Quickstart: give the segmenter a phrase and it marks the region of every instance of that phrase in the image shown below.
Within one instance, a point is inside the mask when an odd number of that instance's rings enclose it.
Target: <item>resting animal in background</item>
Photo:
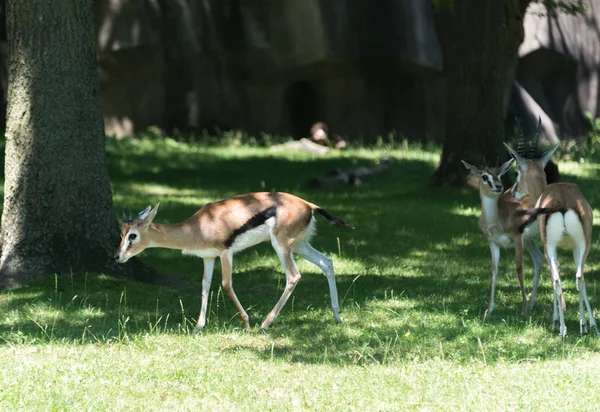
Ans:
[[[518,199],[531,198],[535,204],[535,208],[528,211],[528,223],[539,221],[539,229],[546,257],[550,267],[553,283],[553,331],[558,331],[561,336],[565,336],[567,332],[564,319],[564,301],[559,271],[559,264],[557,254],[557,247],[571,248],[576,266],[576,285],[579,292],[580,330],[581,334],[588,334],[588,329],[585,315],[584,304],[587,310],[590,326],[594,335],[599,335],[597,326],[588,300],[583,272],[583,267],[591,247],[591,238],[593,222],[593,210],[581,192],[577,185],[570,183],[556,183],[548,185],[544,169],[551,158],[558,145],[544,154],[538,159],[527,159],[523,157],[505,143],[505,145],[517,163],[517,180],[511,190],[514,197]]]
[[[479,227],[488,240],[492,257],[491,266],[492,275],[491,280],[491,289],[486,316],[494,310],[494,298],[500,255],[500,247],[513,244],[515,248],[515,259],[517,275],[522,297],[521,311],[524,315],[527,311],[527,300],[524,288],[522,263],[524,246],[529,253],[534,263],[534,277],[532,293],[529,308],[534,307],[543,256],[533,240],[537,233],[535,225],[523,227],[526,218],[519,212],[534,206],[531,200],[525,200],[520,202],[510,195],[509,189],[505,191],[501,178],[510,168],[514,160],[510,159],[499,167],[479,169],[463,161],[464,166],[479,180],[479,189],[482,205],[482,210]]]
[[[261,325],[261,329],[266,329],[276,319],[301,277],[291,252],[300,255],[320,268],[327,277],[334,319],[340,323],[338,297],[332,260],[312,247],[309,242],[315,231],[315,220],[312,212],[317,212],[337,227],[353,228],[341,220],[330,215],[318,206],[293,195],[285,193],[268,193],[264,192],[241,195],[217,202],[207,204],[185,221],[175,224],[161,224],[153,223],[159,204],[153,208],[149,206],[135,220],[123,214],[122,239],[114,258],[122,264],[147,248],[158,247],[182,250],[183,254],[201,257],[204,261],[201,308],[196,331],[205,327],[208,298],[215,260],[220,257],[222,272],[222,286],[236,306],[246,329],[249,329],[249,317],[240,303],[232,287],[232,259],[234,253],[265,241],[270,240],[283,266],[286,277],[286,286],[280,299]]]

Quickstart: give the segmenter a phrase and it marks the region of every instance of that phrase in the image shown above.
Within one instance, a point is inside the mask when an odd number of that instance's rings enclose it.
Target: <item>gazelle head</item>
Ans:
[[[512,158],[498,167],[486,167],[481,170],[466,162],[461,160],[463,164],[473,175],[479,179],[480,195],[487,197],[498,197],[504,192],[504,186],[501,180],[502,176],[509,170],[514,160]]]
[[[157,212],[160,202],[154,208],[148,207],[144,210],[134,219],[130,216],[128,217],[123,211],[123,220],[121,230],[122,239],[120,245],[115,254],[115,260],[120,263],[124,263],[134,256],[140,253],[147,248],[151,246],[148,241],[145,235]]]
[[[543,154],[540,158],[531,159],[520,154],[505,143],[504,144],[511,155],[516,160],[517,166],[517,175],[515,184],[511,187],[511,193],[517,200],[521,200],[529,195],[536,201],[547,185],[546,174],[544,169],[559,145],[557,145]]]

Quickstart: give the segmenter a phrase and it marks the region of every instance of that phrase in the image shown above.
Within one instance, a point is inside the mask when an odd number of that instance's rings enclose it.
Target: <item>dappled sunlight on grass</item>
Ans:
[[[157,285],[136,284],[96,274],[73,274],[36,280],[25,288],[0,294],[0,350],[44,363],[44,353],[51,353],[65,365],[70,361],[88,364],[98,391],[111,385],[105,377],[107,368],[124,384],[118,388],[135,393],[157,392],[152,405],[158,409],[190,393],[201,394],[203,402],[187,401],[185,410],[210,405],[238,407],[253,395],[264,409],[277,409],[286,392],[296,401],[285,406],[313,409],[328,405],[328,397],[310,391],[318,382],[343,399],[354,396],[352,404],[368,398],[365,385],[382,389],[393,410],[411,409],[411,405],[434,405],[429,409],[469,409],[474,404],[463,399],[454,405],[427,403],[425,397],[449,396],[457,391],[470,391],[469,399],[482,400],[477,388],[494,388],[492,370],[501,375],[536,373],[530,366],[552,371],[548,364],[594,357],[600,350],[600,340],[578,334],[578,304],[571,253],[560,252],[569,336],[563,339],[552,334],[552,288],[544,264],[536,308],[525,316],[520,315],[520,295],[514,268],[514,249],[502,249],[494,313],[484,319],[489,293],[490,259],[488,243],[478,229],[479,199],[476,191],[426,186],[440,152],[416,147],[371,150],[355,149],[316,159],[298,152],[275,153],[258,147],[210,147],[167,140],[163,141],[137,140],[111,141],[108,147],[108,162],[117,210],[130,205],[135,213],[150,204],[162,203],[155,221],[170,223],[184,220],[205,204],[242,192],[279,190],[293,192],[357,227],[355,231],[336,228],[317,215],[318,230],[311,244],[333,259],[343,322],[334,323],[327,279],[316,266],[298,257],[297,262],[302,278],[276,322],[264,333],[258,328],[280,297],[285,286],[285,277],[275,252],[267,242],[235,255],[233,283],[237,296],[250,317],[251,330],[245,331],[233,304],[221,288],[220,266],[217,262],[208,304],[208,324],[199,334],[193,335],[201,301],[202,261],[175,250],[149,249],[139,257],[165,275],[184,280],[189,286],[178,289]],[[308,188],[305,184],[309,178],[339,169],[373,165],[383,155],[391,155],[398,161],[387,171],[357,187]],[[595,195],[599,164],[560,164],[566,180],[576,180],[590,197],[595,216],[599,217],[600,195]],[[595,230],[586,274],[588,294],[597,319],[600,315],[600,232]],[[523,259],[526,289],[531,290],[533,269],[528,255]],[[516,409],[527,404],[522,397],[518,404],[505,400],[486,409]],[[51,378],[25,362],[23,371]],[[86,371],[76,370],[73,374],[84,381]],[[15,381],[26,389],[28,380],[19,378]],[[405,388],[402,396],[394,394],[399,387]],[[162,382],[174,382],[166,389]],[[217,403],[215,396],[228,401]]]

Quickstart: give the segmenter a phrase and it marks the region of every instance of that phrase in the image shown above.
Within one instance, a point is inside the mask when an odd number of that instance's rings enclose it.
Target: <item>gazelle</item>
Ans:
[[[147,248],[158,247],[182,250],[183,254],[201,257],[204,261],[200,314],[195,331],[201,330],[205,326],[208,299],[215,259],[219,258],[221,262],[223,288],[235,305],[242,319],[245,328],[249,329],[249,318],[234,292],[232,285],[232,259],[234,253],[265,241],[269,239],[280,260],[286,274],[286,286],[280,299],[261,325],[261,329],[267,329],[275,320],[287,301],[301,277],[292,254],[296,253],[319,267],[327,277],[334,319],[340,323],[338,297],[332,260],[312,247],[309,242],[316,229],[313,213],[317,212],[337,227],[353,228],[341,220],[330,215],[318,206],[293,195],[285,193],[268,193],[264,192],[240,195],[214,203],[207,204],[185,221],[175,224],[163,224],[153,223],[159,204],[152,208],[148,206],[135,220],[123,214],[122,237],[120,245],[114,256],[117,261],[123,263]]]
[[[591,247],[591,236],[593,221],[592,209],[576,184],[568,183],[559,183],[547,184],[544,168],[551,158],[558,145],[542,155],[540,159],[527,159],[521,156],[509,146],[505,145],[517,163],[517,180],[511,190],[514,197],[521,200],[528,196],[535,202],[535,208],[527,212],[528,220],[526,224],[533,222],[537,219],[546,257],[550,267],[553,284],[553,331],[559,331],[560,336],[565,336],[567,331],[564,320],[564,301],[559,271],[559,264],[557,256],[557,247],[571,248],[576,266],[576,283],[579,294],[580,326],[580,334],[588,334],[588,329],[584,309],[584,304],[588,314],[590,326],[594,335],[598,335],[598,329],[588,300],[583,272],[583,267]]]
[[[512,166],[513,158],[498,167],[486,167],[481,170],[462,160],[465,167],[478,179],[482,208],[479,227],[488,240],[491,253],[491,291],[485,316],[491,314],[494,309],[494,297],[500,257],[500,247],[515,246],[515,259],[517,275],[522,297],[521,311],[524,315],[527,311],[527,299],[524,288],[522,263],[523,257],[523,246],[529,252],[534,264],[534,279],[532,293],[529,307],[534,308],[542,260],[542,254],[533,241],[536,232],[531,227],[521,228],[526,219],[520,211],[533,207],[532,203],[527,200],[520,202],[511,196],[509,190],[504,191],[504,187],[501,178]]]

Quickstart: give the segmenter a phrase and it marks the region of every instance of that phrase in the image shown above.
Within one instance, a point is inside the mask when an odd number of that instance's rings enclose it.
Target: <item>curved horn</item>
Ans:
[[[127,222],[127,216],[124,210],[122,210],[122,222],[125,223]]]
[[[517,117],[515,117],[516,125],[517,123],[518,133],[518,138],[516,151],[520,156],[525,157],[526,155],[525,144],[525,140],[523,130],[519,121]]]
[[[541,132],[542,121],[540,116],[538,116],[538,124],[535,132],[531,139],[528,153],[528,157],[532,159],[536,159],[538,155],[538,144],[539,136]]]

